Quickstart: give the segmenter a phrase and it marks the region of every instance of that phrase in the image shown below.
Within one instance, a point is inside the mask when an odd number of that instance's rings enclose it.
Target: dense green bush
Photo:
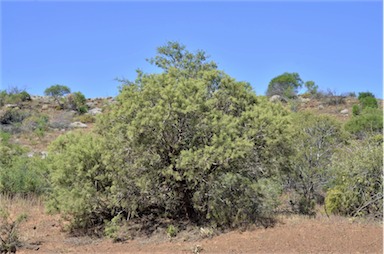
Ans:
[[[327,192],[326,203],[326,207],[328,211],[333,213],[350,216],[371,216],[382,220],[383,214],[383,150],[382,135],[375,136],[362,141],[352,141],[350,145],[339,150],[333,159],[331,170],[333,180],[330,184],[330,188]]]
[[[369,108],[378,108],[378,105],[377,100],[373,97],[363,97],[365,98],[359,99],[359,100],[362,107],[362,109]]]
[[[287,111],[279,104],[269,103],[267,99],[257,97],[248,83],[236,81],[207,62],[203,53],[192,54],[176,43],[170,43],[166,46],[159,48],[159,56],[152,60],[165,70],[160,74],[146,74],[139,72],[135,82],[125,82],[116,101],[98,120],[96,126],[97,134],[70,134],[62,136],[52,144],[49,156],[52,186],[51,206],[62,212],[72,223],[73,228],[87,228],[105,223],[117,216],[130,218],[150,216],[201,223],[207,223],[225,227],[238,226],[271,216],[280,190],[277,180],[281,172],[287,169],[287,161],[291,151],[289,147],[290,133],[290,118]],[[173,52],[177,55],[162,55],[162,52]]]
[[[358,100],[360,101],[365,98],[369,97],[371,98],[375,98],[374,94],[370,92],[360,92],[358,96]]]
[[[51,211],[60,211],[65,219],[71,221],[71,229],[79,229],[86,230],[103,223],[105,219],[111,219],[114,209],[113,202],[109,200],[109,195],[112,182],[110,179],[110,174],[107,170],[103,162],[103,155],[102,140],[97,135],[78,132],[70,132],[56,139],[50,146],[49,151],[49,155],[47,159],[50,173],[50,180],[52,187],[50,194],[50,200],[48,206]]]
[[[375,108],[365,108],[365,109],[361,111],[359,115],[352,117],[345,125],[345,129],[351,133],[356,135],[359,137],[361,137],[367,134],[372,132],[381,133],[383,129],[383,111],[379,109]]]

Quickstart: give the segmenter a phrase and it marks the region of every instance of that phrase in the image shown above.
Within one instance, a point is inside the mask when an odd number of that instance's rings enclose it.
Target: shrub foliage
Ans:
[[[287,166],[287,159],[289,154],[290,120],[288,113],[281,105],[269,103],[266,98],[258,98],[247,83],[237,81],[217,69],[213,63],[206,62],[204,53],[193,54],[177,43],[172,43],[158,49],[159,55],[151,60],[165,71],[159,74],[145,74],[139,71],[137,79],[133,82],[125,81],[116,102],[97,122],[97,134],[83,135],[74,133],[61,137],[52,145],[50,158],[52,171],[52,205],[69,216],[75,227],[84,227],[101,224],[123,214],[126,218],[141,217],[151,214],[159,217],[186,220],[196,223],[211,223],[217,226],[229,227],[236,226],[270,217],[272,209],[276,206],[279,189],[276,178]]]
[[[349,146],[335,154],[332,165],[332,187],[328,190],[326,200],[326,207],[328,211],[333,213],[350,216],[369,216],[381,219],[383,218],[383,150],[382,135],[368,138],[362,141],[354,141]]]

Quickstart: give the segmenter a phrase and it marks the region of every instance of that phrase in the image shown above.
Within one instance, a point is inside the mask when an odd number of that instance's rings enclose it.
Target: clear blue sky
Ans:
[[[56,1],[1,1],[1,89],[15,86],[27,89],[31,94],[42,95],[46,87],[56,84],[66,85],[73,91],[81,91],[88,97],[116,96],[119,84],[114,78],[134,79],[138,68],[150,73],[159,71],[144,60],[156,55],[156,48],[163,45],[168,41],[179,41],[191,51],[199,49],[206,51],[222,70],[238,80],[250,82],[257,94],[264,94],[270,79],[285,72],[298,72],[304,81],[314,80],[322,90],[330,89],[336,93],[370,91],[382,99],[383,79],[383,7],[381,1],[307,1],[251,1],[239,2],[231,1],[191,2],[173,1],[169,2],[151,1],[147,2],[129,1],[99,2],[79,1],[60,2]]]

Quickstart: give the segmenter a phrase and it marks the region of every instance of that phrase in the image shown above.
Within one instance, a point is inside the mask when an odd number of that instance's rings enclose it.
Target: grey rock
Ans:
[[[48,156],[48,152],[46,151],[41,151],[43,152],[40,152],[42,160],[43,159],[44,159]]]
[[[269,101],[272,102],[281,101],[281,96],[279,95],[274,95],[270,97]]]
[[[85,128],[89,127],[85,124],[80,122],[74,122],[70,124],[69,127],[72,128]]]
[[[312,99],[299,97],[300,102],[305,103],[312,101],[310,100]]]
[[[349,110],[348,109],[344,109],[340,111],[340,113],[345,115],[349,113]]]
[[[95,116],[93,115],[97,115],[102,113],[102,109],[100,108],[94,108],[90,110],[89,109],[88,114]]]
[[[5,106],[4,104],[5,108],[16,108],[19,106],[16,104],[5,104]]]

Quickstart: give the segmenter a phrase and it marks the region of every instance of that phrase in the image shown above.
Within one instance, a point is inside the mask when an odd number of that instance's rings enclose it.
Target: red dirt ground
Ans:
[[[28,220],[21,225],[20,234],[21,241],[25,244],[23,248],[18,249],[17,253],[383,253],[383,223],[357,220],[334,216],[328,217],[320,215],[316,218],[310,218],[299,216],[281,216],[278,223],[274,227],[268,228],[256,228],[250,231],[233,231],[210,238],[201,239],[196,235],[198,231],[188,237],[178,237],[171,239],[164,234],[160,236],[138,238],[120,243],[114,243],[109,239],[94,239],[87,237],[72,237],[62,231],[60,217],[45,214],[41,201],[30,202],[26,201],[5,200],[0,198],[1,203],[7,202],[12,214],[24,212],[28,213]]]

